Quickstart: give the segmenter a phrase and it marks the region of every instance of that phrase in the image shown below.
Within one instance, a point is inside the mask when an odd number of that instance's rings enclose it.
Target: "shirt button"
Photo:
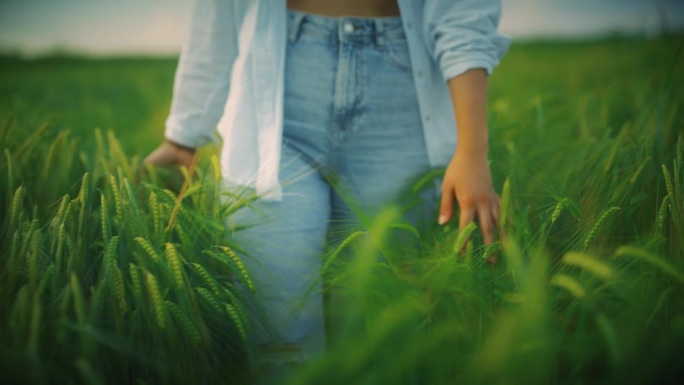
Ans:
[[[406,25],[406,27],[407,29],[411,29],[412,26],[410,22],[409,21]]]
[[[350,33],[354,32],[354,28],[353,24],[349,23],[346,23],[343,28],[346,33]]]
[[[430,114],[429,116],[428,114],[425,118],[425,121],[428,122],[431,120]]]
[[[422,77],[423,76],[423,72],[419,70],[418,72],[417,70],[417,75],[418,77]]]

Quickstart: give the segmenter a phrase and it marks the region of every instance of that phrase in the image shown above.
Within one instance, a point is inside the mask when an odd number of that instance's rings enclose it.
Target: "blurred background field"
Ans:
[[[486,249],[475,244],[461,260],[454,251],[463,238],[454,227],[437,230],[422,237],[423,251],[409,255],[391,248],[392,210],[341,246],[331,245],[326,282],[346,293],[350,305],[336,315],[345,321],[327,355],[293,376],[292,384],[436,384],[469,383],[508,384],[681,383],[684,373],[684,86],[684,36],[671,35],[655,38],[610,38],[578,42],[543,41],[514,44],[490,81],[491,158],[496,188],[504,197],[506,240]],[[4,383],[184,383],[243,382],[249,324],[233,282],[248,280],[221,225],[224,217],[245,202],[220,206],[212,148],[203,153],[197,173],[185,192],[167,188],[157,175],[140,175],[140,160],[163,139],[163,127],[171,97],[176,58],[85,59],[66,56],[27,60],[7,56],[0,59],[0,198],[0,366]],[[491,252],[499,252],[501,263],[492,268],[482,262]],[[371,262],[378,251],[385,252],[386,263]],[[352,257],[338,259],[342,246]]]

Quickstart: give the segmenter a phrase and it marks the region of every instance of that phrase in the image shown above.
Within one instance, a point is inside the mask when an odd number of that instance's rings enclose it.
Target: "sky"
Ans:
[[[178,54],[183,43],[192,7],[192,0],[0,0],[0,52],[20,53],[26,56],[37,56],[58,52],[75,52],[96,55],[137,54],[158,55]],[[619,33],[643,35],[659,34],[665,24],[671,30],[684,31],[684,0],[503,0],[503,13],[500,26],[501,31],[519,40],[538,38],[585,38]]]

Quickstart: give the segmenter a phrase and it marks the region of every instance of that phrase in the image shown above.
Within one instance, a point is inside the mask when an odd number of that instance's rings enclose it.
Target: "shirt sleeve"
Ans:
[[[497,32],[501,10],[501,0],[426,0],[424,12],[424,27],[427,46],[434,59],[439,65],[445,79],[448,80],[474,68],[484,68],[490,75],[508,49],[510,42],[510,38]]]
[[[239,29],[242,13],[236,4],[241,2],[219,0],[196,0],[191,20],[189,33],[180,57],[175,77],[171,110],[166,122],[165,135],[167,139],[182,145],[195,148],[216,140],[216,126],[223,113],[230,86],[231,69],[238,52],[237,34]]]

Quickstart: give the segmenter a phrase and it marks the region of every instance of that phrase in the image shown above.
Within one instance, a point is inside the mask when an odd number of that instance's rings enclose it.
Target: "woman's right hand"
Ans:
[[[189,168],[192,162],[192,160],[195,154],[195,149],[181,145],[166,139],[162,144],[146,157],[143,163],[159,167],[180,166],[185,166]]]

